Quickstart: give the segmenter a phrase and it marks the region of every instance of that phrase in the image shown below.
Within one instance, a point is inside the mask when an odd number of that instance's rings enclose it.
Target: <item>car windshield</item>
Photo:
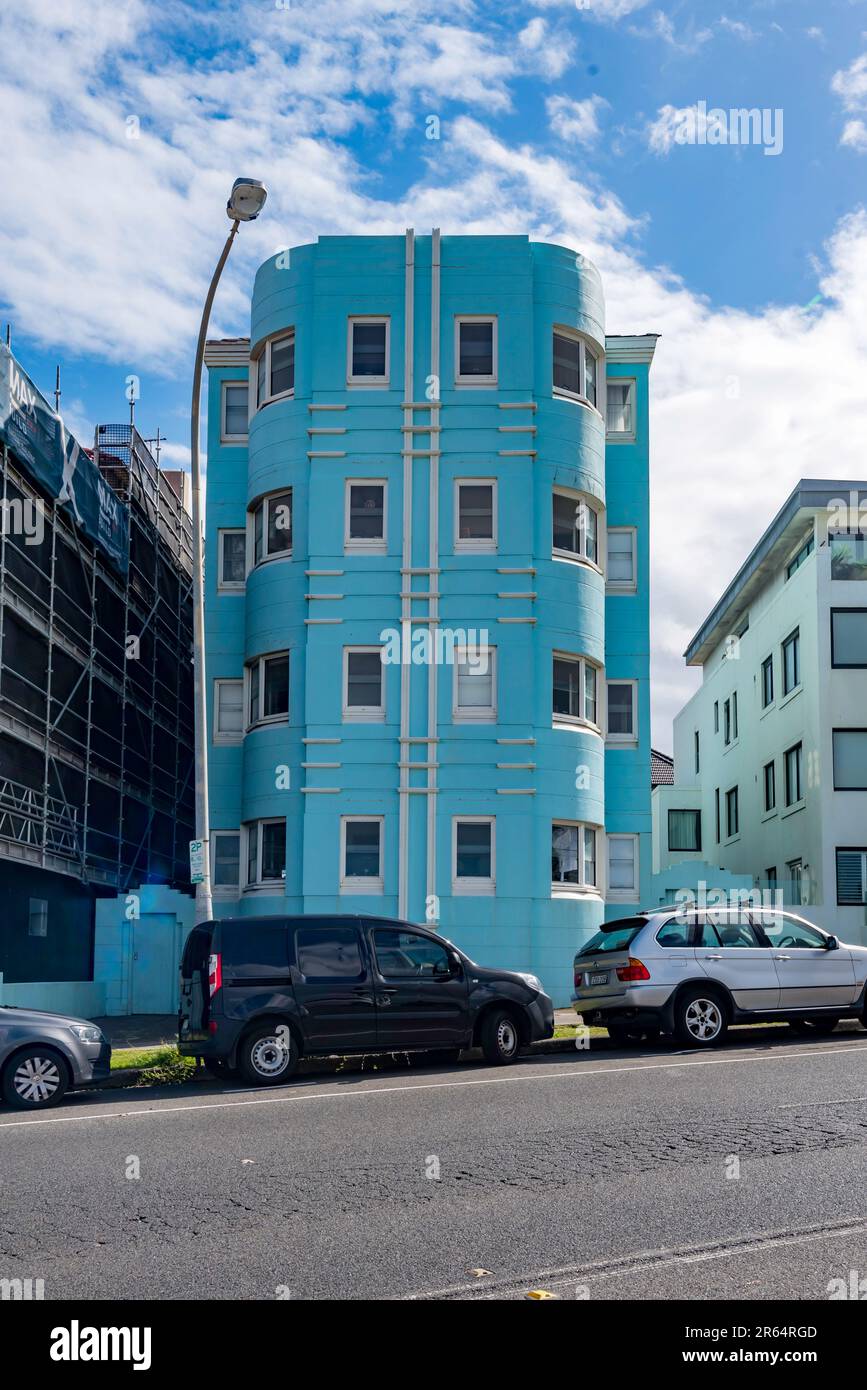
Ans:
[[[632,918],[619,920],[601,925],[600,930],[578,951],[577,956],[589,956],[626,950],[640,930],[647,924],[644,918]]]

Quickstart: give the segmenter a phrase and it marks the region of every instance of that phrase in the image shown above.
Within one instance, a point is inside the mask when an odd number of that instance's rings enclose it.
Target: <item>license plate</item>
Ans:
[[[587,982],[589,987],[606,984],[608,980],[608,972],[592,973],[588,975]]]

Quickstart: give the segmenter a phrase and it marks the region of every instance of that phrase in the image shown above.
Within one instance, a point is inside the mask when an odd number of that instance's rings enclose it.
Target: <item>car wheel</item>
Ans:
[[[687,990],[680,996],[675,1007],[675,1032],[679,1041],[689,1046],[703,1047],[716,1045],[724,1040],[728,1027],[726,1012],[718,997],[699,986]]]
[[[229,1063],[222,1059],[203,1057],[202,1060],[205,1070],[216,1079],[223,1080],[237,1079],[238,1074],[237,1069],[229,1065]]]
[[[34,1045],[19,1052],[9,1061],[3,1073],[2,1089],[4,1098],[9,1105],[21,1109],[41,1109],[57,1105],[65,1096],[69,1083],[69,1071],[66,1063],[58,1052],[48,1046]]]
[[[495,1065],[505,1065],[513,1062],[517,1059],[520,1048],[520,1039],[517,1025],[513,1016],[507,1009],[493,1009],[483,1021],[480,1038],[482,1051],[486,1061]]]
[[[279,1023],[271,1023],[254,1029],[242,1040],[238,1050],[238,1066],[244,1079],[253,1085],[278,1085],[289,1079],[296,1069],[299,1057],[297,1044],[288,1025]]]
[[[840,1018],[825,1018],[823,1019],[809,1019],[789,1020],[790,1024],[797,1033],[807,1036],[829,1036],[836,1028]]]

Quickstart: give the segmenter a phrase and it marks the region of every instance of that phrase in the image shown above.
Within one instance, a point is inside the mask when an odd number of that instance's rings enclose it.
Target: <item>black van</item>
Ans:
[[[240,1075],[252,1084],[280,1084],[294,1072],[300,1056],[398,1051],[434,1051],[456,1057],[460,1050],[478,1044],[489,1062],[503,1064],[515,1061],[522,1046],[553,1034],[553,1004],[533,975],[481,968],[438,934],[406,922],[368,916],[264,916],[215,920],[192,929],[182,959],[178,1046],[183,1055],[199,1057],[216,1076]]]

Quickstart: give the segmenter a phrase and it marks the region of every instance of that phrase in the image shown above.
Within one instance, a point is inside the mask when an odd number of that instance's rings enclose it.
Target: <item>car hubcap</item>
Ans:
[[[720,1031],[722,1024],[722,1015],[719,1007],[713,1000],[703,999],[698,999],[691,1002],[686,1011],[685,1019],[687,1029],[691,1035],[700,1041],[707,1041],[715,1037]]]
[[[251,1055],[252,1065],[259,1074],[268,1077],[279,1075],[287,1066],[289,1059],[289,1051],[282,1039],[276,1036],[270,1036],[258,1040],[254,1046]]]
[[[510,1055],[515,1049],[517,1042],[517,1037],[515,1029],[512,1023],[508,1020],[502,1020],[498,1028],[497,1037],[498,1047],[503,1055]]]
[[[61,1084],[60,1070],[57,1064],[51,1057],[27,1057],[16,1069],[13,1082],[15,1091],[19,1098],[31,1103],[43,1103],[55,1095]]]

